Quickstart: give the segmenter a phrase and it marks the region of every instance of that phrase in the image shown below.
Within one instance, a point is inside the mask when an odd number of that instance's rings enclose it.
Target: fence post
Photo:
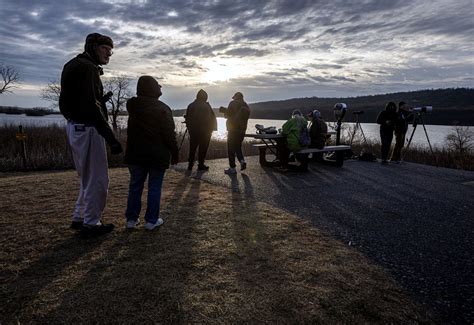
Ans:
[[[16,135],[16,139],[20,142],[21,153],[23,165],[23,170],[26,171],[27,169],[27,162],[26,143],[27,135],[23,131],[23,126],[21,125],[19,125],[18,132]]]

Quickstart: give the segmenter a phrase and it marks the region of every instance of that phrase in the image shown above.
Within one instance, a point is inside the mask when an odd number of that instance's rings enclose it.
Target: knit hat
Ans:
[[[150,76],[141,76],[138,81],[137,86],[137,95],[146,97],[159,98],[162,94],[161,90],[161,86],[156,80],[156,79]]]
[[[297,116],[295,115],[302,116],[302,114],[300,110],[299,109],[295,109],[294,111],[293,109],[292,116]]]
[[[197,94],[196,98],[205,102],[207,101],[208,97],[208,95],[204,90],[200,89]]]
[[[94,47],[96,46],[103,45],[107,45],[113,48],[114,47],[112,39],[110,37],[96,33],[92,33],[88,35],[87,35],[85,44],[84,48],[85,52],[89,53],[90,55],[95,53],[94,52]]]
[[[310,117],[315,118],[321,118],[321,114],[319,110],[316,109],[314,110],[310,113]]]
[[[243,99],[243,94],[241,92],[237,92],[233,95],[232,99]]]

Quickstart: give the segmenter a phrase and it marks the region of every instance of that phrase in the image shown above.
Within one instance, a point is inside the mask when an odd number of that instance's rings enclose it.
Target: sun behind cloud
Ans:
[[[251,71],[248,66],[244,59],[238,58],[208,58],[210,59],[205,59],[202,63],[203,68],[207,71],[203,73],[201,77],[201,81],[205,83],[215,83],[225,81],[236,78],[239,78],[251,75]]]

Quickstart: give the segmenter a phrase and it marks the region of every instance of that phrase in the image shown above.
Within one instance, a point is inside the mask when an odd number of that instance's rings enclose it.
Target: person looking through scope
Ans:
[[[386,165],[388,163],[387,160],[389,154],[394,132],[395,125],[397,118],[397,112],[396,114],[397,107],[394,102],[390,102],[386,104],[385,110],[381,111],[377,117],[376,123],[380,125],[381,149],[381,160],[382,165]]]
[[[398,106],[397,117],[394,128],[395,140],[395,145],[390,160],[391,162],[400,163],[401,157],[401,152],[405,142],[406,133],[408,129],[409,122],[413,121],[413,113],[407,106],[405,102],[401,101]]]

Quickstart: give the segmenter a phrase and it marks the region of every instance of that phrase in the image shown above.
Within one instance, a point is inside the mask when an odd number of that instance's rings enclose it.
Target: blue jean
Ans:
[[[144,219],[147,222],[156,223],[159,217],[160,207],[161,193],[165,170],[155,169],[137,165],[129,165],[130,179],[127,207],[125,214],[127,220],[137,220],[140,214],[141,208],[141,198],[144,187],[144,183],[148,175],[148,188],[147,207]]]

